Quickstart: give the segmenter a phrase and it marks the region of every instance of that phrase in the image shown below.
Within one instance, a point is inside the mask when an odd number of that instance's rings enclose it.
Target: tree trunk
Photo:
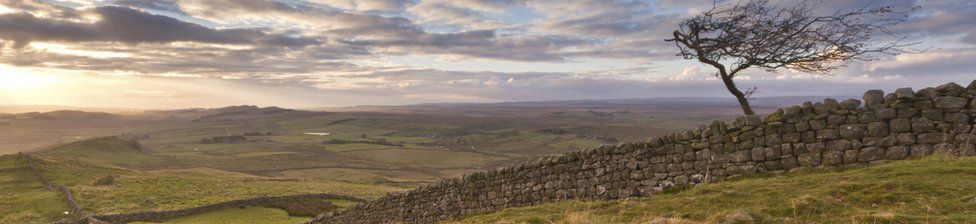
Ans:
[[[735,85],[731,77],[727,75],[720,75],[726,87],[730,93],[736,97],[745,115],[755,115],[755,113],[752,109],[747,98],[746,98],[745,94],[740,91]]]

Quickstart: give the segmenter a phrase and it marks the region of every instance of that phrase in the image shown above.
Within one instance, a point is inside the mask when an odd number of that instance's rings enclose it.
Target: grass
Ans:
[[[932,157],[920,160],[901,161],[868,168],[836,171],[804,171],[768,178],[746,178],[738,180],[700,185],[683,190],[677,190],[648,197],[619,201],[569,201],[526,207],[505,209],[499,212],[464,217],[452,222],[463,223],[646,223],[656,220],[670,219],[674,221],[694,223],[718,223],[724,216],[737,211],[747,211],[758,223],[976,223],[976,158],[950,158]]]
[[[244,207],[239,207],[231,208],[184,217],[165,221],[162,223],[183,224],[201,224],[224,223],[253,223],[276,224],[291,224],[304,222],[310,218],[304,217],[292,217],[288,215],[286,211],[280,209],[263,207],[248,206]],[[142,224],[150,224],[147,222],[135,222]]]
[[[68,217],[63,213],[68,210],[67,205],[63,201],[60,193],[53,191],[48,191],[35,174],[30,171],[27,165],[27,161],[16,155],[8,155],[4,156],[0,156],[0,223],[48,223]]]
[[[408,164],[416,166],[439,167],[468,167],[500,160],[505,159],[504,157],[489,156],[484,154],[461,151],[413,149],[404,149],[396,148],[394,149],[363,150],[344,152],[343,155],[376,161],[399,164]]]
[[[68,186],[74,193],[82,207],[92,214],[109,214],[126,213],[150,210],[167,210],[201,206],[225,201],[263,196],[275,196],[314,193],[329,193],[342,194],[365,198],[376,198],[388,192],[402,190],[399,188],[381,185],[370,185],[326,180],[310,181],[271,178],[207,168],[201,168],[174,170],[138,171],[95,165],[77,161],[38,158],[34,160],[52,182]],[[97,179],[109,175],[115,176],[114,183],[110,185],[95,185]],[[19,194],[14,199],[21,200]]]
[[[56,147],[39,152],[39,155],[67,158],[93,163],[116,164],[141,164],[159,162],[159,158],[141,152],[126,141],[117,137],[104,137],[88,140],[75,142]]]

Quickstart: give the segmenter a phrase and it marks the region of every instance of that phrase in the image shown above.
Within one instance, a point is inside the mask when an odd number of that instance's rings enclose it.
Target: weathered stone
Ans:
[[[866,91],[862,97],[864,101],[865,105],[865,107],[872,109],[876,108],[884,103],[884,92],[881,90],[868,90],[870,91]]]
[[[877,119],[886,120],[894,118],[898,117],[897,116],[896,110],[891,108],[878,108],[875,113]]]
[[[921,113],[923,117],[931,120],[935,120],[939,121],[943,120],[943,109],[927,109],[922,111]]]
[[[914,134],[910,133],[901,133],[899,134],[898,134],[896,138],[897,138],[898,145],[910,145],[915,144],[916,140],[916,138]]]
[[[910,120],[906,118],[899,118],[895,119],[890,120],[890,131],[898,133],[909,132],[911,131],[911,120]]]
[[[820,159],[821,154],[818,152],[814,152],[812,153],[808,153],[800,154],[798,157],[798,163],[802,166],[817,166],[820,164],[821,158]]]
[[[757,115],[748,115],[744,117],[746,125],[753,126],[761,126],[763,123],[761,118]]]
[[[969,123],[970,119],[969,115],[962,113],[946,113],[944,117],[943,121],[947,122],[956,123]]]
[[[844,160],[843,161],[844,155],[844,151],[827,151],[823,153],[823,163],[826,165],[838,165],[843,164]]]
[[[858,161],[858,155],[859,151],[857,150],[845,150],[844,153],[843,162],[847,164],[852,163],[854,163]]]
[[[827,142],[826,146],[826,150],[831,151],[844,151],[854,149],[851,141],[847,140],[833,140],[835,141],[831,141]]]
[[[931,109],[935,108],[932,101],[928,100],[920,100],[922,101],[917,101],[913,102],[913,107],[919,110],[922,110]]]
[[[866,146],[877,146],[886,147],[893,146],[897,144],[897,140],[895,136],[887,136],[883,137],[868,137],[864,138],[864,140],[863,144]]]
[[[955,141],[959,143],[976,143],[976,134],[957,134],[955,137]]]
[[[959,96],[965,93],[966,92],[966,88],[956,83],[952,82],[945,84],[936,87],[936,90],[944,95],[955,96]]]
[[[849,99],[842,101],[840,104],[840,108],[844,110],[854,110],[858,108],[858,105],[859,107],[861,103],[859,100],[853,99]]]
[[[872,122],[867,125],[867,136],[875,137],[879,137],[888,136],[889,134],[888,130],[888,126],[886,123],[882,122]]]
[[[917,99],[931,99],[937,96],[939,96],[938,95],[937,91],[933,88],[925,88],[916,92],[916,95]]]
[[[919,133],[930,132],[934,130],[934,123],[927,119],[921,118],[917,118],[912,120],[912,131],[915,132]]]
[[[836,127],[845,123],[846,119],[844,116],[836,115],[829,115],[827,119],[827,127]]]
[[[866,126],[864,125],[857,124],[855,125],[844,125],[840,126],[839,133],[840,137],[844,139],[860,139],[864,137],[866,132]]]
[[[910,150],[910,154],[909,154],[911,158],[919,158],[933,154],[932,153],[932,145],[919,144],[917,145],[912,145]]]
[[[732,161],[737,163],[742,162],[750,161],[752,159],[751,156],[751,151],[749,150],[739,150],[741,151],[737,151],[733,154]]]
[[[831,111],[835,111],[840,109],[840,103],[835,99],[830,98],[826,98],[823,102],[824,106],[828,112]]]
[[[828,140],[837,139],[840,137],[837,129],[822,129],[817,131],[816,139],[821,140]]]
[[[976,95],[976,80],[973,80],[967,87],[967,92],[971,95]]]
[[[858,161],[862,162],[866,162],[878,160],[883,159],[885,156],[885,149],[880,147],[867,147],[860,149],[860,150],[857,157],[858,157]]]
[[[910,118],[916,116],[918,113],[918,109],[917,109],[910,107],[905,107],[901,108],[898,108],[896,113],[898,114],[896,116],[900,118]]]
[[[820,119],[816,120],[809,121],[810,128],[813,130],[820,130],[826,128],[827,125],[825,120],[818,120]]]
[[[893,104],[897,102],[897,95],[894,93],[889,93],[885,95],[884,100],[885,104]]]
[[[764,148],[760,148],[756,147],[758,148],[753,148],[751,151],[751,157],[753,161],[757,161],[757,162],[766,160]]]
[[[945,97],[937,97],[933,99],[934,106],[937,108],[952,109],[960,109],[966,106],[968,102],[965,98],[959,97],[947,96]]]
[[[907,157],[909,153],[909,147],[905,146],[893,146],[891,147],[890,147],[886,150],[885,159],[892,160],[899,160],[907,158]]]
[[[926,133],[918,135],[918,143],[925,144],[935,144],[949,142],[952,140],[952,135],[943,133]]]
[[[906,88],[908,87],[904,88],[901,88],[897,89],[894,93],[897,100],[901,100],[912,99],[916,96],[912,88]]]

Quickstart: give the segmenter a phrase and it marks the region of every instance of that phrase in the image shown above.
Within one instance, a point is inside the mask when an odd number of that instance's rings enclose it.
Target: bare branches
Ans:
[[[907,52],[903,49],[917,43],[905,43],[906,39],[889,31],[888,27],[905,22],[910,14],[919,8],[908,6],[891,6],[871,7],[867,5],[847,11],[840,11],[827,15],[815,15],[818,2],[804,1],[793,6],[781,7],[769,4],[769,0],[744,0],[738,4],[727,6],[716,6],[700,15],[682,21],[669,42],[674,42],[679,51],[677,55],[687,59],[693,59],[715,67],[733,94],[740,98],[746,95],[734,87],[733,78],[742,71],[751,68],[773,71],[784,68],[804,72],[823,74],[844,66],[844,62],[877,60],[879,55],[894,55]],[[879,41],[874,38],[882,34],[886,38]],[[745,91],[750,95],[756,91]]]
[[[906,21],[909,13],[916,11],[917,7],[903,7],[887,6],[870,8],[866,6],[849,11],[839,11],[833,14],[824,16],[815,16],[816,3],[805,2],[791,7],[779,8],[769,6],[768,0],[750,0],[742,4],[726,7],[717,7],[682,22],[679,30],[675,30],[673,41],[679,49],[678,55],[686,59],[704,58],[708,61],[732,61],[732,68],[747,68],[754,67],[772,71],[782,68],[821,74],[842,67],[844,61],[865,61],[876,60],[878,54],[898,54],[904,52],[903,48],[915,43],[904,43],[905,38],[895,36],[886,28]],[[873,42],[871,38],[881,33],[895,39],[888,42]],[[740,69],[728,75],[734,75]]]

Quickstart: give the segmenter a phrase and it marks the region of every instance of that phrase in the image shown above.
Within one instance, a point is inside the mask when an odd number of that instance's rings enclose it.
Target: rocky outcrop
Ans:
[[[756,173],[782,172],[803,167],[835,167],[862,166],[885,161],[915,158],[935,153],[962,156],[976,156],[976,132],[973,119],[976,115],[976,80],[966,88],[953,83],[917,91],[905,87],[887,95],[878,89],[865,92],[863,99],[839,101],[832,99],[780,109],[763,119],[757,116],[742,117],[731,123],[714,122],[706,127],[654,138],[649,141],[602,147],[544,158],[491,171],[471,174],[460,178],[447,179],[406,192],[390,194],[377,200],[359,204],[346,209],[320,215],[309,223],[431,223],[469,214],[490,212],[509,207],[517,207],[568,199],[614,199],[649,195],[674,186],[721,180]]]

